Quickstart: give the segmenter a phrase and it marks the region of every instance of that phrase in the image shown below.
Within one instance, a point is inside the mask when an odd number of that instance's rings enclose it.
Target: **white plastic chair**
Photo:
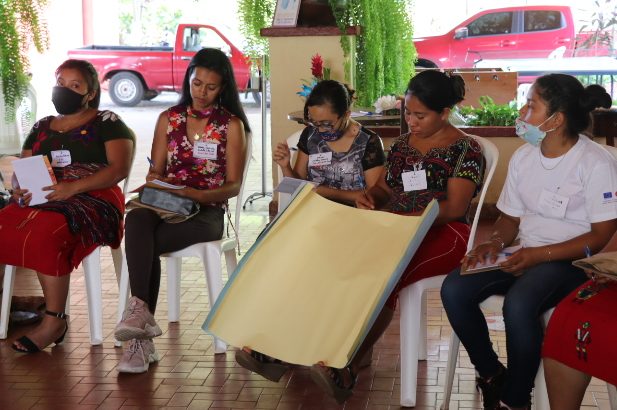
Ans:
[[[402,407],[412,407],[416,406],[418,360],[426,360],[427,356],[426,339],[426,289],[440,289],[446,275],[440,275],[420,280],[401,290],[399,294],[400,306],[401,383],[401,393],[400,402]],[[494,143],[484,138],[472,136],[481,145],[486,164],[484,181],[473,220],[467,250],[473,249],[474,239],[484,199],[496,168],[499,156],[498,150]]]
[[[168,321],[173,322],[179,321],[180,311],[181,281],[181,263],[183,257],[199,257],[203,263],[207,282],[210,307],[212,308],[223,287],[221,264],[221,254],[225,255],[228,276],[235,270],[237,263],[235,251],[239,241],[239,236],[240,215],[242,207],[243,192],[247,177],[248,167],[252,149],[252,140],[249,134],[247,141],[247,147],[245,164],[240,192],[236,198],[235,219],[235,235],[230,237],[214,241],[197,243],[180,250],[160,255],[166,258],[168,311]],[[120,280],[120,288],[118,308],[118,322],[122,321],[122,315],[127,305],[130,291],[128,269],[124,258]],[[226,351],[227,345],[215,337],[214,342],[214,352],[218,354]],[[120,346],[122,342],[116,341],[115,345]]]
[[[87,297],[90,334],[90,341],[91,345],[97,345],[102,344],[103,338],[102,278],[101,273],[100,254],[102,246],[98,246],[88,255],[82,260]],[[16,266],[6,265],[5,270],[2,300],[2,304],[0,312],[0,339],[7,339],[8,327]],[[111,249],[112,258],[117,279],[119,280],[123,261],[121,247],[115,249]],[[123,194],[127,195],[130,176],[129,174],[123,184]],[[70,307],[70,294],[66,300],[65,313],[69,315]],[[135,145],[134,147],[131,162],[131,167],[135,153]]]
[[[446,370],[446,376],[444,388],[444,401],[440,409],[448,410],[452,389],[453,381],[460,344],[460,340],[456,334],[452,332],[449,348],[448,359]],[[534,382],[533,405],[536,410],[550,410],[547,390],[542,363],[540,365]],[[504,297],[499,295],[494,295],[483,301],[480,306],[483,310],[500,314],[502,313]],[[613,409],[617,409],[617,392],[614,386],[607,384],[609,395],[609,401]],[[542,322],[545,329],[554,309],[550,309],[542,315]],[[617,148],[610,146],[603,147],[617,159]]]

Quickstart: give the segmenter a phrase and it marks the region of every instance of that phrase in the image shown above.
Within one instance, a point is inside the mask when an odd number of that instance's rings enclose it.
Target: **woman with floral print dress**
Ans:
[[[59,115],[46,117],[35,123],[23,146],[21,156],[45,155],[51,164],[57,183],[47,188],[47,203],[31,206],[32,194],[14,185],[12,204],[0,210],[0,263],[36,270],[42,287],[47,309],[42,323],[27,335],[17,339],[11,347],[21,353],[34,353],[54,343],[61,344],[68,329],[68,315],[64,313],[69,287],[71,271],[99,245],[119,246],[122,239],[124,206],[124,197],[117,183],[128,175],[134,143],[132,133],[117,115],[109,111],[99,111],[100,87],[96,71],[90,63],[80,60],[67,60],[56,69],[56,84],[52,93],[52,101]]]
[[[199,51],[190,62],[184,78],[179,104],[161,113],[156,126],[151,154],[152,162],[146,181],[157,179],[186,187],[172,192],[200,203],[200,210],[195,216],[181,223],[167,223],[151,210],[140,208],[132,210],[127,216],[125,245],[132,297],[121,321],[115,329],[116,339],[129,342],[118,367],[119,372],[138,373],[147,371],[150,362],[159,360],[152,339],[162,333],[154,319],[160,283],[161,270],[159,255],[176,251],[196,243],[217,240],[222,238],[226,203],[228,199],[238,195],[241,185],[247,146],[246,135],[250,130],[247,118],[241,106],[232,68],[228,58],[221,50],[205,48]]]

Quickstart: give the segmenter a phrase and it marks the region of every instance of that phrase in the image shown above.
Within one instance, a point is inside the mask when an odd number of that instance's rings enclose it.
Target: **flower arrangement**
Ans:
[[[330,75],[331,69],[327,67],[324,67],[324,62],[322,57],[317,53],[311,57],[311,70],[312,78],[310,82],[306,80],[302,80],[303,84],[301,86],[301,90],[295,94],[297,94],[306,99],[310,93],[315,85],[320,81],[325,80],[330,80]]]
[[[374,105],[376,114],[389,115],[395,115],[400,114],[401,104],[401,100],[397,98],[393,95],[387,95],[378,98],[373,105]]]

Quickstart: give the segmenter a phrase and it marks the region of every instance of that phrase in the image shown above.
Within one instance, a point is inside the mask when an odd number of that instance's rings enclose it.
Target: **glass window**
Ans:
[[[559,11],[537,10],[532,11],[524,11],[524,31],[528,32],[559,29],[561,26],[561,14]]]
[[[496,13],[491,13],[480,17],[472,22],[468,26],[468,36],[494,35],[497,34],[507,34],[511,32],[513,13],[511,12],[500,12]]]
[[[187,27],[184,31],[184,51],[189,51],[196,52],[205,47],[214,48],[221,50],[229,56],[231,55],[231,48],[217,33],[210,29],[206,28],[193,28]]]

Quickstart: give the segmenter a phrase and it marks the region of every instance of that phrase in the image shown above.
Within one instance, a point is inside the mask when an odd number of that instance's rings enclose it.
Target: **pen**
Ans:
[[[155,165],[154,164],[150,157],[146,157],[149,163],[151,168],[154,169]]]
[[[298,148],[296,147],[289,147],[289,150],[292,151],[298,151]]]
[[[373,115],[373,112],[367,111],[359,111],[360,113],[368,116]]]
[[[591,257],[591,251],[588,245],[586,245],[584,249],[586,257]]]

